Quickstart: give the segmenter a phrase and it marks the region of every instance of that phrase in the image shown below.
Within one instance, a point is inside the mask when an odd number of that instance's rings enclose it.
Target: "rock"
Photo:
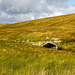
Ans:
[[[43,46],[42,44],[43,47],[50,48],[58,49],[57,45],[55,43],[51,42],[46,42]]]
[[[43,39],[40,40],[43,41]]]
[[[23,40],[22,43],[27,42],[29,42],[29,40]]]
[[[42,43],[38,43],[38,46],[42,46]]]
[[[57,40],[58,42],[59,38],[53,38],[51,39],[52,41]]]
[[[29,43],[33,43],[35,42],[31,42]]]
[[[23,39],[22,43],[26,42],[24,41]]]
[[[46,40],[50,39],[50,37],[45,37]]]
[[[16,41],[19,42],[20,42],[20,40]]]
[[[54,41],[54,43],[60,43],[62,41]]]
[[[55,44],[59,44],[59,46],[61,41],[54,41]]]
[[[29,40],[24,41],[27,42],[29,42]]]
[[[39,44],[31,44],[33,45],[42,46],[42,43],[37,43]]]

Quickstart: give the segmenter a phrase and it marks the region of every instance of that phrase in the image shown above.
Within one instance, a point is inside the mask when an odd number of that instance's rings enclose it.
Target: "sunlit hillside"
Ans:
[[[75,73],[75,14],[67,14],[69,15],[65,15],[53,17],[48,18],[40,19],[29,21],[23,22],[12,24],[0,24],[0,75],[74,75]],[[62,50],[50,48],[46,48],[39,46],[32,45],[31,41],[36,43],[41,42],[51,41],[52,38],[58,38],[62,41],[61,42],[58,46]],[[44,38],[48,37],[51,39],[46,39]],[[26,41],[29,40],[28,42],[23,42]]]

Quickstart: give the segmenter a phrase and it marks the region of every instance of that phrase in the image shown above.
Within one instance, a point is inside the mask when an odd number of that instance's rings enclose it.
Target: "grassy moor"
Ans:
[[[23,22],[12,24],[0,24],[0,75],[75,75],[75,14],[67,14],[69,15],[65,15],[53,17],[48,18],[40,19],[29,21]],[[62,41],[59,43],[57,43],[58,49],[50,48],[46,48],[38,45],[38,44],[48,42],[48,41],[53,42],[58,41]],[[57,38],[56,40],[52,40],[53,38]],[[57,40],[58,39],[60,40]]]

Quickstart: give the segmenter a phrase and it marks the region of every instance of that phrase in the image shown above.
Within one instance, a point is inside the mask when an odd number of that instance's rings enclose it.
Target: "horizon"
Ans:
[[[22,22],[32,21],[36,20],[49,18],[62,16],[66,15],[70,15],[75,14],[75,13],[70,13],[72,14],[66,14],[54,16],[42,18],[31,20],[22,21],[10,23],[0,23],[1,24],[14,24]]]

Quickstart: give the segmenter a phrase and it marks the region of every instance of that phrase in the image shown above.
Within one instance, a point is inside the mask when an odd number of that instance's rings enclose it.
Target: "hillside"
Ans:
[[[11,41],[22,40],[30,40],[31,42],[35,41],[36,42],[40,41],[42,38],[44,42],[45,41],[44,39],[45,37],[56,38],[61,38],[63,45],[62,43],[63,48],[69,50],[67,49],[71,50],[75,50],[74,41],[75,43],[75,14],[69,14],[71,15],[67,15],[55,17],[48,18],[36,20],[24,22],[13,24],[11,24],[1,25],[0,30],[0,40],[5,40],[9,41],[13,40]],[[65,48],[64,46],[65,44]]]
[[[75,14],[67,14],[69,15],[65,15],[53,17],[48,18],[40,19],[29,21],[23,22],[12,24],[0,24],[0,73],[1,73],[0,75],[26,75],[43,75],[74,75],[75,73]],[[45,48],[38,46],[32,45],[30,42],[34,42],[37,43],[41,41],[42,42],[50,41],[52,39],[50,38],[60,38],[61,42],[58,46],[63,50],[54,49],[50,48]],[[22,42],[28,40],[30,41],[28,42]],[[44,38],[49,37],[50,39],[46,39]]]

